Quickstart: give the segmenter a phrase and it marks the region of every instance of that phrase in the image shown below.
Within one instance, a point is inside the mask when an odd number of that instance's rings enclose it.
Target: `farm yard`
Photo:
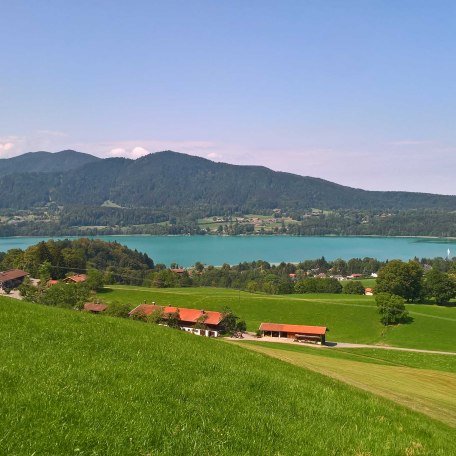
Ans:
[[[0,445],[4,454],[154,454],[166,455],[185,454],[293,454],[312,455],[316,452],[331,455],[448,455],[456,452],[455,433],[450,422],[444,423],[383,398],[303,367],[301,359],[296,358],[296,365],[219,340],[198,337],[165,327],[128,320],[45,306],[0,297],[0,331],[3,337],[0,358],[2,387],[0,391]],[[289,357],[321,353],[325,350],[299,348],[294,351],[277,350]],[[361,363],[363,368],[371,366],[385,368],[384,360],[373,363]],[[418,354],[406,354],[415,359]]]

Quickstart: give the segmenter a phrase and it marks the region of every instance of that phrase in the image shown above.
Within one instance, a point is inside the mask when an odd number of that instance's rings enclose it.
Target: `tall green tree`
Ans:
[[[437,304],[442,304],[448,303],[451,299],[456,297],[456,281],[452,279],[449,275],[445,273],[433,268],[432,270],[425,274],[425,290],[427,297],[434,298]]]
[[[376,293],[387,293],[399,296],[403,298],[408,302],[417,301],[422,297],[423,291],[423,270],[419,263],[414,261],[406,262],[398,260],[393,260],[386,265],[379,271],[376,286]]]
[[[382,324],[386,326],[406,322],[409,316],[407,311],[405,308],[405,301],[402,297],[388,293],[378,293],[375,297],[378,310],[381,316],[380,320]]]

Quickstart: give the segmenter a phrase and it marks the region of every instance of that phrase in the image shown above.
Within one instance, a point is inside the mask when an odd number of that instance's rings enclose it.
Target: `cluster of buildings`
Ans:
[[[24,279],[30,275],[29,273],[23,270],[19,269],[11,269],[9,270],[0,272],[0,289],[5,292],[19,287],[23,283]],[[84,283],[87,279],[87,274],[74,274],[69,276],[62,280],[62,282],[67,283]],[[47,286],[51,286],[60,282],[52,279],[47,282]]]
[[[180,308],[172,306],[161,306],[154,303],[139,305],[129,312],[130,317],[149,317],[155,312],[159,313],[164,322],[172,318],[176,319],[176,324],[181,330],[206,337],[218,337],[222,331],[222,321],[224,317],[221,312],[186,308]],[[326,327],[271,323],[261,323],[259,330],[260,336],[267,337],[291,339],[300,342],[308,342],[320,344],[325,344]],[[8,271],[0,272],[0,287],[4,290],[17,288],[29,274],[25,270],[13,269]],[[101,303],[89,302],[84,305],[84,311],[95,313],[104,313],[109,306]],[[86,274],[74,274],[62,280],[66,283],[84,283],[87,279]],[[46,284],[50,286],[55,285],[59,281],[51,280]],[[184,270],[177,270],[174,272],[179,273]]]
[[[172,306],[162,306],[154,304],[143,304],[139,305],[129,312],[129,317],[146,318],[150,316],[155,312],[159,313],[165,325],[167,319],[176,318],[176,324],[181,330],[198,335],[208,337],[219,337],[223,329],[221,324],[223,319],[223,314],[220,312],[186,308],[180,308]],[[326,339],[327,327],[302,325],[270,323],[261,323],[258,334],[262,337],[272,337],[272,338],[293,340],[297,342],[305,342],[325,345]],[[107,309],[108,305],[97,303],[85,303],[84,310],[93,313],[102,313]]]

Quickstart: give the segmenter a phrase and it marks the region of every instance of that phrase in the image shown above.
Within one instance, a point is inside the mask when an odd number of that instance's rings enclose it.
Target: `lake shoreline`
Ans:
[[[390,236],[373,234],[369,235],[335,235],[331,234],[323,235],[301,235],[279,234],[238,234],[236,235],[218,234],[140,234],[105,234],[89,235],[85,234],[81,235],[28,235],[6,236],[1,236],[0,239],[8,239],[35,238],[63,239],[112,237],[149,237],[172,238],[186,237],[199,238],[211,237],[222,238],[275,238],[279,237],[288,238],[372,238],[401,239],[405,238],[416,239],[431,239],[455,241],[456,237],[452,236],[445,237],[441,236],[415,235],[400,235]]]

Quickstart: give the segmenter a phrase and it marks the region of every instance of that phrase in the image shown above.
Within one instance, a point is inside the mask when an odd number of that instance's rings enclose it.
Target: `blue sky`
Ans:
[[[369,189],[394,189],[456,194],[456,1],[230,1],[108,1],[0,0],[1,33],[0,48],[0,156],[4,158],[28,151],[72,148],[104,157],[121,155],[134,158],[149,152],[171,149],[230,163],[263,165],[274,169],[325,178],[342,184]]]

